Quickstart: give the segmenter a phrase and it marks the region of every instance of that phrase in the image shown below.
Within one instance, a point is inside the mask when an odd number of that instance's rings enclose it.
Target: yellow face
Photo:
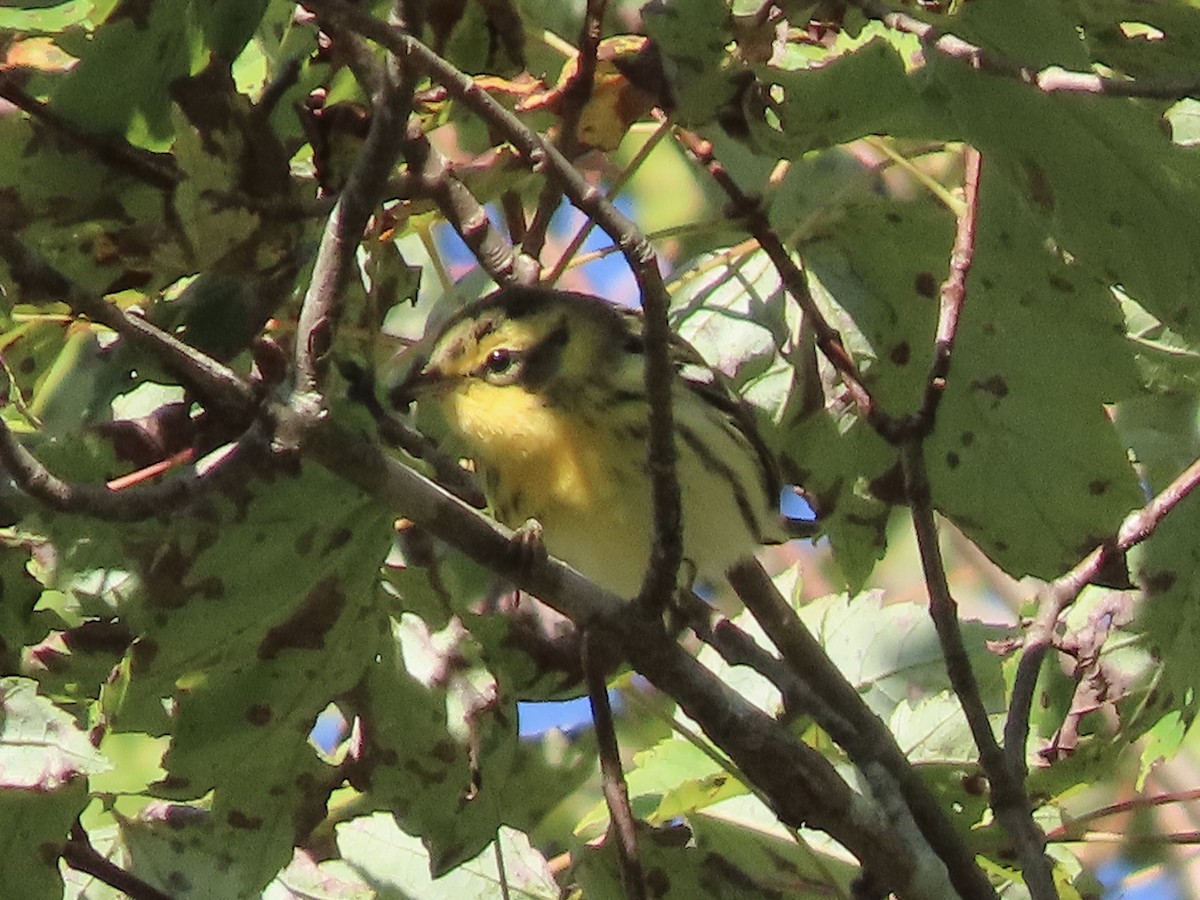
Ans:
[[[437,335],[428,359],[398,390],[401,405],[407,400],[432,401],[451,436],[478,465],[499,519],[517,525],[527,517],[546,517],[548,511],[565,505],[582,508],[597,500],[605,477],[608,434],[593,412],[620,364],[610,349],[628,340],[621,313],[593,298],[535,288],[514,288],[469,306],[449,321]]]

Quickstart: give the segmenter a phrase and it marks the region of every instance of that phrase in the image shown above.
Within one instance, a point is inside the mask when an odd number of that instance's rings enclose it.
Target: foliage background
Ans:
[[[97,303],[140,316],[228,366],[267,400],[289,397],[289,347],[329,206],[363,154],[369,68],[335,26],[321,39],[310,15],[280,1],[13,2],[0,7],[0,230],[5,427],[59,477],[97,486],[171,459],[182,467],[240,441],[220,481],[182,506],[163,498],[150,517],[87,515],[88,502],[49,505],[5,483],[0,612],[0,882],[28,887],[28,896],[119,896],[95,869],[100,857],[170,896],[495,896],[498,847],[509,889],[527,896],[611,896],[619,889],[589,731],[518,738],[518,701],[562,696],[561,675],[523,652],[514,618],[483,614],[493,577],[457,552],[392,528],[397,508],[300,453],[250,452],[280,437],[278,418],[230,408],[113,326]],[[944,398],[923,451],[983,705],[999,730],[1011,702],[1024,625],[1036,614],[1040,585],[1065,573],[1197,457],[1197,335],[1196,11],[1192,3],[974,1],[890,20],[874,5],[683,1],[609,9],[604,34],[641,31],[655,38],[667,75],[603,66],[584,120],[613,142],[576,160],[592,180],[620,195],[670,274],[673,324],[754,403],[766,436],[821,513],[821,541],[771,551],[767,561],[788,598],[871,709],[885,721],[1004,896],[1024,896],[1008,837],[988,815],[977,750],[949,687],[910,538],[896,448],[873,429],[805,333],[798,307],[718,186],[649,113],[669,96],[673,122],[702,134],[743,192],[761,199],[771,229],[803,259],[817,305],[841,331],[874,401],[897,417],[921,405],[962,196],[964,143],[983,154],[973,266]],[[1176,871],[1170,836],[1186,844],[1192,771],[1184,739],[1196,713],[1196,501],[1186,499],[1124,562],[1138,590],[1090,586],[1066,614],[1032,711],[1028,787],[1063,897],[1095,893],[1089,868],[1121,843],[1131,863]],[[673,701],[627,672],[615,681],[633,810],[644,822],[642,862],[680,896],[846,896],[855,867],[823,833],[786,828]],[[488,278],[445,222],[455,216],[426,184],[394,178],[347,282],[334,355],[386,378],[396,348],[422,334],[429,313],[485,291]],[[561,127],[561,109],[515,77],[523,68],[553,85],[584,18],[576,4],[432,4],[424,34],[460,70],[479,76],[534,129]],[[532,211],[545,183],[464,104],[421,84],[414,118],[500,227],[516,205]],[[703,647],[699,659],[856,781],[848,754],[807,716],[790,719],[770,684]],[[636,303],[636,287],[606,238],[594,238],[559,282]],[[357,436],[376,430],[340,367],[325,384],[335,419]],[[583,220],[562,210],[540,259],[553,267]],[[975,46],[974,66],[925,32],[922,20]],[[1107,97],[1063,74],[1112,77]],[[1116,802],[1130,825],[1097,815]],[[310,739],[319,717],[334,739]]]

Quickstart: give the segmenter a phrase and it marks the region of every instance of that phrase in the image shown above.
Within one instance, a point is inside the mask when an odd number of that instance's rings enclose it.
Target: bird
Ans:
[[[392,405],[406,411],[415,401],[419,420],[435,439],[473,463],[494,518],[513,529],[534,525],[546,551],[601,586],[629,599],[637,594],[651,556],[654,514],[647,454],[649,410],[644,381],[646,349],[641,313],[592,295],[540,286],[510,285],[463,306],[433,330],[403,379],[389,392]],[[684,586],[721,579],[727,569],[763,544],[785,540],[778,504],[780,482],[776,463],[756,427],[752,412],[691,345],[674,336],[669,350],[673,368],[672,400],[677,476],[680,488]]]

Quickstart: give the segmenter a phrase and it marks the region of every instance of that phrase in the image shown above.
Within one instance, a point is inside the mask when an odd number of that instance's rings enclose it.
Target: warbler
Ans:
[[[648,407],[643,378],[645,354],[641,315],[590,295],[538,287],[509,286],[469,304],[451,316],[433,335],[427,351],[390,395],[393,403],[405,409],[415,399],[422,415],[431,406],[451,447],[472,460],[496,520],[516,529],[532,518],[540,524],[546,550],[605,588],[631,598],[641,585],[652,547],[653,508],[647,463]],[[782,540],[782,522],[778,510],[779,482],[774,462],[756,429],[752,414],[691,346],[676,337],[670,349],[675,369],[672,397],[685,571],[705,579],[721,578],[728,567],[761,545]]]

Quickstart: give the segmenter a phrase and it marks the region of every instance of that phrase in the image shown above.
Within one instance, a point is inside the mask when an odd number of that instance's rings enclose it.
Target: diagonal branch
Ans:
[[[964,897],[996,897],[989,881],[935,799],[908,760],[886,725],[868,708],[853,685],[838,670],[756,561],[750,560],[736,564],[727,575],[736,592],[765,631],[803,687],[808,712],[846,752],[852,761],[864,772],[877,765],[894,781],[921,833],[945,865],[957,892]],[[733,629],[732,623],[721,623]]]
[[[645,879],[638,853],[636,822],[630,805],[627,786],[621,766],[619,748],[602,664],[598,665],[593,657],[592,644],[599,644],[601,636],[585,630],[581,644],[581,667],[585,678],[597,743],[602,780],[602,789],[610,814],[609,836],[615,837],[616,849],[626,900],[645,900],[647,895]]]
[[[805,326],[811,330],[818,348],[838,373],[863,417],[883,434],[895,430],[895,423],[876,404],[840,334],[822,314],[809,288],[806,274],[775,231],[759,201],[744,192],[714,154],[713,145],[692,132],[677,127],[676,138],[686,151],[702,165],[730,200],[733,215],[740,220],[774,265],[784,286],[803,312]]]
[[[849,4],[857,8],[867,16],[897,31],[917,36],[926,52],[932,51],[964,63],[978,71],[1017,80],[1045,93],[1081,93],[1168,100],[1177,100],[1200,95],[1200,74],[1124,79],[1103,76],[1090,72],[1069,71],[1056,66],[1037,69],[973,44],[934,25],[890,8],[881,0],[848,0]]]
[[[172,900],[172,895],[166,893],[117,865],[99,853],[92,845],[86,831],[77,820],[71,828],[69,840],[62,847],[62,860],[70,868],[93,877],[133,900]]]
[[[516,249],[492,223],[484,207],[452,171],[450,163],[430,142],[421,129],[419,119],[410,120],[404,147],[404,154],[413,177],[408,185],[412,193],[429,197],[436,203],[446,220],[455,230],[490,277],[499,285],[512,283],[528,285],[536,283],[540,269],[535,258]]]
[[[999,822],[1015,843],[1026,883],[1034,900],[1054,900],[1058,897],[1049,860],[1045,856],[1045,837],[1032,817],[1032,809],[1021,775],[1010,767],[997,741],[970,662],[959,626],[957,607],[950,590],[941,553],[921,439],[913,436],[901,447],[901,458],[907,495],[930,600],[930,614],[936,629],[952,688],[959,700],[980,756],[980,763],[989,779],[991,792],[990,803]]]
[[[1129,514],[1113,538],[1099,545],[1074,568],[1043,588],[1037,596],[1037,613],[1026,633],[1021,658],[1018,664],[1004,735],[1006,756],[1012,770],[1026,772],[1025,749],[1034,694],[1042,663],[1050,647],[1059,617],[1078,598],[1084,587],[1096,579],[1114,559],[1151,536],[1167,515],[1200,484],[1200,458],[1190,465],[1144,507]]]
[[[299,443],[294,430],[308,428],[322,413],[323,400],[320,393],[320,376],[328,361],[327,356],[340,313],[343,289],[352,272],[355,253],[399,155],[413,98],[414,75],[403,47],[389,55],[372,100],[372,118],[365,144],[326,224],[298,322],[294,355],[295,381],[290,405],[292,414],[281,421],[281,435],[284,445]],[[392,17],[398,19],[399,7]]]
[[[420,118],[412,115],[406,125],[401,152],[407,163],[406,170],[388,181],[388,190],[403,198],[426,197],[433,201],[485,270],[497,284],[515,283],[530,284],[537,280],[538,266],[535,260],[514,251],[513,247],[493,225],[484,207],[454,173],[448,159],[435,148],[424,133]],[[355,33],[342,30],[337,33],[337,41],[358,81],[374,95],[385,89],[384,72],[365,40]]]
[[[607,2],[603,0],[587,0],[576,60],[576,71],[562,93],[562,112],[559,118],[558,150],[568,159],[574,158],[581,148],[577,130],[585,107],[592,94],[603,18]],[[548,180],[541,191],[534,216],[523,240],[522,251],[536,260],[540,257],[551,219],[560,202],[561,192],[553,180]]]
[[[619,195],[634,173],[638,171],[652,152],[669,132],[672,127],[668,120],[664,119],[616,177],[612,178],[608,186],[608,196],[610,200]],[[544,276],[544,282],[555,285],[573,261],[595,226],[594,221],[588,219],[563,250],[555,264]]]

